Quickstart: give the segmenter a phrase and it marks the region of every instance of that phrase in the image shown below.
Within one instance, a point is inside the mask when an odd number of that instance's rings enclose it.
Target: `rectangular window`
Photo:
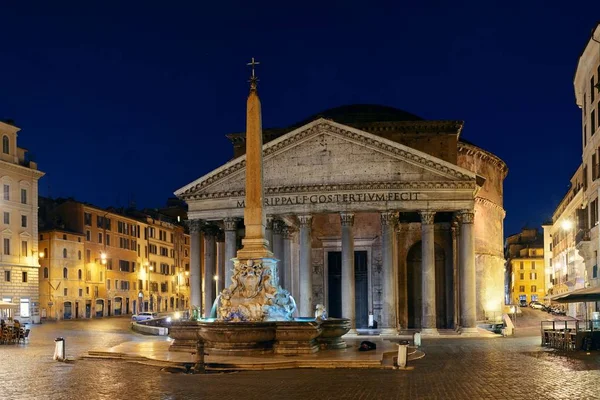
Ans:
[[[110,246],[110,235],[106,234],[106,245],[109,246]]]
[[[3,187],[3,196],[4,200],[10,200],[10,186],[6,184],[4,184]]]
[[[107,279],[106,284],[107,290],[110,290],[111,288],[111,283],[110,279]]]
[[[22,274],[22,282],[24,283],[28,282],[28,276],[26,271],[23,271]]]
[[[85,214],[84,212],[84,224],[87,226],[91,226],[92,224],[92,216],[91,214],[86,212]]]
[[[592,102],[595,100],[594,83],[594,77],[592,76],[590,80],[590,102]]]
[[[63,289],[64,296],[68,296],[68,289],[66,288]]]
[[[29,318],[30,316],[30,304],[29,299],[24,298],[20,298],[20,316],[23,318]]]
[[[4,224],[9,225],[10,223],[10,213],[5,211],[4,213],[3,211],[3,218]]]
[[[520,269],[523,270],[524,268],[524,263],[522,260],[520,263]]]
[[[4,271],[4,274],[5,282],[10,282],[11,280],[11,271]]]
[[[83,289],[80,288],[78,291],[79,298],[80,297],[84,296],[83,295]]]
[[[23,204],[27,204],[27,189],[21,189],[21,203]]]
[[[91,250],[87,249],[89,250],[86,250],[86,263],[90,263],[91,261]]]
[[[535,269],[535,261],[532,261],[531,263],[531,267],[534,271]]]
[[[592,110],[590,114],[590,124],[591,132],[590,130],[592,137],[594,134],[596,129],[596,125],[595,110]]]
[[[98,243],[101,244],[102,244],[103,240],[102,241],[103,237],[102,233],[98,233]]]
[[[531,292],[536,292],[537,290],[537,286],[533,285],[531,287]]]
[[[525,286],[520,286],[519,289],[520,292],[525,292]]]
[[[86,239],[87,241],[91,241],[91,232],[88,230],[86,230]]]
[[[28,242],[26,241],[22,241],[21,252],[21,256],[27,257],[28,253]]]
[[[591,171],[592,177],[591,176],[592,181],[593,181],[597,179],[597,172],[596,158],[596,154],[593,154],[592,157],[592,173]]]
[[[520,280],[523,280],[524,278],[524,273],[520,273]]]
[[[8,238],[4,238],[3,241],[3,254],[6,255],[10,255],[10,239]]]
[[[86,295],[89,295],[90,293],[90,288],[89,287],[90,286],[86,287]]]
[[[27,227],[27,216],[25,215],[20,216],[22,217],[21,224],[22,227],[25,228]]]

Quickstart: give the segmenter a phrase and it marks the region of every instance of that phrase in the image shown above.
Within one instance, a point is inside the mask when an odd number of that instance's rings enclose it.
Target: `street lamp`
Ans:
[[[219,278],[218,275],[214,275],[213,279],[215,280],[215,299],[217,298],[219,293],[218,292],[218,282]]]
[[[573,226],[573,222],[571,220],[567,219],[566,219],[561,222],[561,228],[566,231],[570,231],[571,230]]]
[[[106,265],[107,263],[107,257],[105,253],[103,252],[102,251],[100,256],[101,260],[101,263],[102,265]]]

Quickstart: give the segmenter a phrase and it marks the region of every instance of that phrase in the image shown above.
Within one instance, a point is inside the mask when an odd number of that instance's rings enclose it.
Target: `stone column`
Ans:
[[[452,293],[453,299],[453,327],[456,329],[459,325],[460,306],[459,305],[460,301],[459,296],[460,292],[460,288],[458,268],[458,239],[459,235],[458,222],[453,220],[451,228],[452,240],[452,255],[453,277]]]
[[[218,296],[224,288],[225,282],[225,267],[226,263],[225,256],[225,252],[226,248],[225,243],[225,236],[223,231],[220,229],[216,237],[217,263],[217,270],[216,275],[218,275],[218,291],[216,295]]]
[[[425,334],[437,334],[436,321],[436,311],[435,260],[434,237],[434,220],[435,212],[429,211],[420,212],[421,217],[422,239],[422,311],[421,332]]]
[[[282,275],[283,279],[280,281],[280,285],[285,289],[292,293],[292,246],[294,231],[292,227],[287,226],[283,229],[283,233],[282,233],[284,241],[283,249],[284,259],[280,263],[280,267],[283,271]]]
[[[397,302],[395,290],[395,284],[396,278],[394,269],[393,248],[395,212],[385,212],[380,214],[381,220],[381,242],[382,264],[382,286],[383,290],[382,303],[382,334],[398,334],[397,328],[396,307]]]
[[[459,266],[461,297],[460,302],[461,316],[460,320],[461,332],[468,333],[477,333],[476,322],[476,278],[473,229],[474,216],[474,212],[470,210],[460,212],[461,227],[460,225],[459,248]]]
[[[204,258],[204,317],[210,317],[212,307],[215,297],[215,280],[214,280],[216,264],[216,235],[217,231],[214,226],[209,225],[204,228],[204,241],[205,245]]]
[[[225,287],[229,287],[232,283],[231,280],[233,267],[233,263],[232,259],[236,257],[237,245],[237,230],[238,218],[224,218],[225,242],[225,272],[224,277],[225,283]]]
[[[282,262],[284,257],[283,250],[283,230],[286,225],[282,220],[273,220],[273,243],[272,248],[273,256],[278,260],[277,267],[277,281],[279,285],[281,285],[282,279]]]
[[[353,231],[354,213],[340,213],[342,237],[342,280],[341,284],[342,288],[342,317],[350,319],[351,323],[351,328],[350,333],[356,333],[355,304],[355,282],[354,259],[354,240]]]
[[[314,315],[312,308],[312,262],[311,258],[312,250],[311,229],[312,219],[312,215],[299,215],[298,218],[300,224],[299,235],[300,242],[299,277],[299,285],[300,297],[298,307],[300,317],[306,317]]]
[[[268,249],[272,251],[273,251],[273,223],[274,221],[273,216],[268,215],[266,218],[265,234],[265,238],[268,242]]]
[[[202,307],[201,272],[201,245],[200,240],[201,224],[201,220],[189,220],[188,224],[190,232],[190,297],[190,307]]]

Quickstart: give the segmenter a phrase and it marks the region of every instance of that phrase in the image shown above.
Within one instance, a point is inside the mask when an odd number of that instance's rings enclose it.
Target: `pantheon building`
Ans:
[[[459,329],[463,332],[473,332],[478,321],[499,316],[502,310],[504,281],[503,232],[503,181],[507,174],[507,165],[495,155],[460,138],[463,121],[427,120],[399,109],[376,105],[350,105],[327,110],[287,128],[263,129],[264,198],[266,215],[266,234],[271,250],[279,261],[279,284],[291,292],[298,306],[298,316],[313,316],[316,304],[324,304],[330,317],[350,317],[357,329],[375,325],[387,334],[406,329],[417,329],[434,334],[441,329]],[[230,282],[231,262],[244,237],[245,137],[244,132],[227,134],[233,145],[233,159],[177,191],[176,195],[187,202],[191,239],[191,302],[209,314],[216,292]]]

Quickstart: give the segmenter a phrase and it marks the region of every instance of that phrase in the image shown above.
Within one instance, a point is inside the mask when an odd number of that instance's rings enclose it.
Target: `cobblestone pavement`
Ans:
[[[129,332],[127,319],[105,319],[96,321],[54,323],[35,327],[29,345],[0,345],[0,399],[186,399],[285,399],[523,399],[600,399],[600,353],[558,353],[539,347],[539,337],[491,339],[441,339],[423,341],[426,357],[411,364],[414,369],[403,371],[377,370],[289,370],[200,375],[173,374],[152,366],[116,361],[78,360],[70,364],[52,362],[54,336],[64,336],[67,340],[67,354],[77,356],[96,346],[104,347],[113,346],[124,341],[145,340],[144,336]]]

